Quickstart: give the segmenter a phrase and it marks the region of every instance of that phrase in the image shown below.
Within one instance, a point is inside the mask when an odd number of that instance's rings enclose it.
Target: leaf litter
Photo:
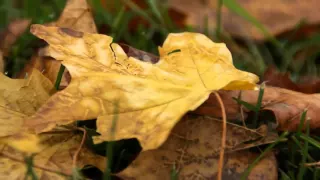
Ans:
[[[215,179],[218,169],[218,162],[221,143],[220,142],[222,131],[221,127],[222,121],[208,117],[187,115],[175,126],[171,132],[169,137],[163,145],[157,149],[142,152],[132,164],[123,171],[118,174],[125,179],[170,179],[170,172],[174,166],[181,179]],[[257,153],[245,150],[251,146],[242,149],[240,145],[249,144],[248,142],[261,138],[260,143],[262,142],[262,136],[254,130],[249,129],[233,124],[227,124],[227,130],[226,145],[225,152],[226,150],[223,173],[223,179],[239,179],[244,171],[253,160],[257,157]],[[267,155],[259,164],[249,177],[249,180],[258,174],[263,179],[277,179],[277,163],[274,154]]]
[[[84,136],[74,132],[77,128],[64,132],[58,130],[65,125],[74,125],[77,120],[97,119],[97,131],[101,135],[94,139],[96,143],[105,141],[137,138],[144,149],[135,161],[124,170],[117,175],[121,177],[139,178],[144,177],[159,178],[170,174],[174,165],[180,177],[216,177],[221,168],[218,163],[222,134],[222,122],[208,117],[185,115],[187,112],[207,106],[206,112],[202,111],[201,114],[218,115],[211,112],[221,113],[220,106],[214,106],[211,93],[218,91],[232,98],[238,89],[254,89],[259,78],[255,75],[238,70],[233,66],[231,54],[223,43],[215,43],[200,33],[180,33],[170,34],[159,49],[160,58],[123,44],[112,43],[112,37],[97,34],[89,7],[84,0],[69,0],[60,21],[46,25],[32,25],[31,32],[48,42],[50,46],[42,50],[41,61],[45,58],[49,58],[57,65],[48,65],[49,69],[54,66],[53,72],[44,76],[38,71],[32,69],[26,70],[33,73],[26,79],[11,79],[1,75],[1,89],[4,93],[0,102],[3,111],[1,119],[6,121],[9,117],[19,126],[3,123],[4,133],[1,137],[0,177],[24,178],[27,170],[25,159],[26,155],[20,151],[33,152],[35,174],[41,179],[59,179],[72,175],[72,167],[82,167],[87,164],[91,164],[102,170],[106,168],[105,158],[93,153],[82,143]],[[251,130],[231,123],[227,124],[224,168],[221,175],[225,178],[239,178],[251,162],[260,154],[252,152],[249,148],[273,142],[277,137],[273,134],[260,132],[261,129]],[[262,176],[268,179],[277,179],[277,164],[274,153],[270,152],[250,173],[249,179],[257,179]],[[72,78],[65,83],[66,88],[53,94],[52,84],[55,80],[53,74],[57,73],[59,61],[66,66]],[[222,94],[222,98],[226,103],[227,117],[238,117],[238,106],[225,100]],[[282,115],[277,114],[277,106],[282,102],[274,101],[275,108],[264,106],[275,113],[281,127],[285,130],[295,128],[283,126]],[[113,116],[119,117],[114,135],[115,139],[109,139]],[[273,93],[288,94],[301,98],[304,94],[296,94],[279,88]],[[38,99],[32,95],[40,91],[46,89],[47,97]],[[253,103],[258,91],[254,90],[246,90],[242,92],[254,94],[248,101]],[[119,102],[119,114],[114,114],[114,102]],[[33,78],[44,80],[35,82],[35,88],[27,81]],[[292,106],[297,105],[297,115],[301,109],[297,102],[286,102]],[[265,90],[272,93],[272,87]],[[162,171],[161,177],[156,175]],[[236,110],[229,107],[237,107]]]
[[[269,111],[273,113],[276,119],[276,124],[277,130],[282,131],[296,131],[299,127],[301,116],[305,110],[307,111],[306,118],[310,125],[310,129],[315,129],[319,128],[320,120],[317,114],[319,107],[319,94],[306,94],[277,87],[267,86],[264,91],[265,91],[262,101],[261,111]],[[241,117],[240,110],[240,105],[233,98],[239,98],[240,91],[220,91],[219,93],[225,103],[228,107],[226,110],[230,120],[233,119],[238,119]],[[215,117],[221,117],[221,113],[219,111],[219,105],[214,96],[212,94],[207,101],[193,112],[197,114],[208,115]],[[259,91],[241,91],[241,100],[253,105],[256,104],[259,93]],[[243,108],[245,115],[251,111],[244,107]]]

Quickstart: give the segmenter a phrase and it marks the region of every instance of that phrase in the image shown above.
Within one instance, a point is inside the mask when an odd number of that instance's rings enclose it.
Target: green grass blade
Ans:
[[[272,150],[272,148],[285,138],[285,137],[290,133],[286,131],[284,132],[276,139],[274,143],[270,144],[259,156],[259,157],[254,160],[249,166],[246,170],[241,177],[241,180],[246,180],[251,171],[258,162],[263,158],[265,154]]]
[[[174,164],[171,170],[170,176],[170,180],[178,180],[179,178],[178,177],[179,173],[176,168]]]
[[[262,76],[265,71],[266,67],[266,64],[263,57],[258,48],[256,43],[254,43],[252,39],[247,39],[246,43],[247,45],[249,50],[253,56],[255,60],[255,63],[257,67],[257,75],[261,75]]]
[[[281,68],[281,71],[286,71],[292,62],[294,55],[298,52],[304,49],[309,48],[312,46],[315,46],[320,45],[320,34],[316,34],[311,37],[298,42],[295,42],[293,45],[289,46],[286,47],[287,50],[285,51],[283,57],[284,55],[284,61]],[[294,71],[300,71],[298,70],[300,69],[296,70]]]
[[[120,10],[114,20],[111,27],[113,30],[117,30],[118,28],[122,22],[123,16],[125,11],[125,7],[123,5]]]
[[[162,17],[170,33],[171,32],[175,32],[180,30],[173,21],[174,20],[170,17],[168,7],[165,6],[162,11]]]
[[[316,140],[311,137],[308,136],[304,134],[301,134],[300,137],[302,139],[313,145],[319,149],[320,149],[320,143]]]
[[[38,180],[38,178],[36,174],[33,169],[33,156],[29,156],[31,157],[25,157],[25,162],[27,167],[26,176],[26,180],[27,178],[27,177],[31,177],[32,180]]]
[[[210,37],[209,28],[209,19],[207,15],[204,17],[204,19],[203,24],[204,22],[204,27],[203,34],[209,37]]]
[[[258,97],[256,105],[256,110],[253,123],[254,127],[256,127],[258,122],[259,114],[259,112],[262,106],[262,102],[264,93],[265,83],[262,83],[260,86],[259,94]]]
[[[156,0],[147,0],[147,2],[153,13],[158,20],[163,24],[164,24],[164,20],[162,15],[158,7]]]
[[[233,98],[238,104],[242,105],[246,108],[251,111],[255,111],[256,113],[257,109],[256,106],[244,101],[234,97]]]
[[[313,175],[313,180],[319,180],[320,178],[320,169],[319,168],[315,168],[315,171]]]
[[[280,180],[292,180],[290,178],[283,170],[279,169],[280,175],[281,175],[280,178],[281,176]]]
[[[235,0],[223,0],[223,4],[230,10],[237,14],[248,21],[256,27],[257,29],[261,31],[266,38],[270,39],[270,40],[277,48],[281,48],[282,46],[280,42],[274,38],[274,36],[268,32],[268,31],[264,26],[264,25],[260,23],[257,19],[250,14]]]
[[[106,168],[103,180],[110,180],[112,179],[111,174],[112,173],[111,170],[113,162],[113,153],[114,139],[116,127],[117,122],[118,118],[118,109],[119,105],[118,104],[119,102],[117,101],[114,106],[115,107],[114,111],[114,115],[112,121],[112,123],[110,131],[110,140],[107,144],[106,153],[107,160],[106,161]]]
[[[179,49],[175,49],[177,50],[174,50],[168,53],[167,55],[173,54],[174,53],[181,52],[181,50]]]
[[[153,26],[159,28],[163,30],[163,28],[159,27],[159,24],[154,21],[154,19],[150,17],[150,16],[146,11],[142,9],[133,2],[130,0],[122,0],[122,2],[126,4],[132,11],[141,17],[142,17],[146,20]]]
[[[298,173],[298,178],[296,179],[300,180],[304,180],[303,179],[306,169],[305,165],[307,157],[308,157],[308,151],[309,145],[308,141],[305,140],[303,149],[302,150],[302,159],[300,165],[300,167]],[[310,134],[309,120],[308,122],[307,120],[306,136],[309,136]]]
[[[95,14],[95,20],[96,24],[106,24],[112,26],[113,21],[114,19],[111,14],[111,13],[106,10],[103,6],[101,2],[101,0],[89,0],[90,5],[91,5],[94,10]]]
[[[120,10],[116,16],[111,26],[111,33],[112,31],[111,36],[115,39],[113,40],[118,40],[118,38],[121,33],[118,32],[122,31],[122,27],[121,24],[122,24],[124,20],[125,8],[123,5]]]
[[[58,90],[59,90],[60,85],[62,78],[65,68],[65,66],[61,64],[60,67],[57,77],[55,84],[55,89]]]
[[[292,139],[296,144],[299,148],[303,150],[304,147],[302,146],[298,139],[294,136],[291,137]],[[307,157],[309,161],[314,162],[315,160],[308,154],[310,153],[307,153]],[[296,149],[295,151],[297,151]]]
[[[307,110],[304,110],[300,118],[300,125],[299,123],[297,134],[300,135],[301,135],[303,126],[304,126],[307,112]]]

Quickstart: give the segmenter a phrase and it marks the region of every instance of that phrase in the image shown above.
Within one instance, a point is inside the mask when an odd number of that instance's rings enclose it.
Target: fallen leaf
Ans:
[[[266,87],[264,91],[264,95],[262,101],[262,111],[269,111],[273,113],[277,121],[277,129],[280,130],[296,131],[300,123],[300,118],[303,112],[303,111],[307,110],[306,121],[308,121],[311,129],[316,129],[320,127],[320,120],[317,114],[320,107],[320,94],[306,94],[285,89],[276,87]],[[228,105],[226,111],[228,119],[233,119],[241,117],[240,115],[239,106],[233,98],[238,98],[240,91],[221,91],[220,94],[222,98],[224,103]],[[214,95],[211,95],[207,101],[207,102],[202,105],[205,107],[201,107],[192,113],[214,116],[215,117],[219,117],[222,115],[217,112],[219,110],[217,102]],[[241,100],[249,103],[255,105],[258,97],[259,91],[244,90],[241,94]],[[245,113],[250,111],[244,107],[243,109]]]
[[[95,23],[92,14],[91,7],[88,5],[87,0],[68,0],[64,9],[57,22],[53,24],[53,25],[66,28],[70,28],[79,31],[91,33],[97,33],[97,31]]]
[[[46,101],[51,95],[54,92],[52,83],[38,71],[34,70],[27,79],[12,79],[0,73],[0,90],[2,95],[0,98],[1,109],[2,108],[12,111],[18,112],[26,115],[30,115],[34,114],[39,107],[46,102]]]
[[[0,127],[0,142],[8,144],[18,149],[25,151],[37,151],[37,146],[27,145],[29,144],[37,144],[37,138],[33,135],[28,133],[23,127],[23,122],[26,117],[31,115],[35,113],[38,108],[48,99],[51,94],[53,86],[50,81],[43,76],[38,70],[34,70],[32,74],[26,79],[11,79],[0,73],[0,123],[2,124]]]
[[[223,101],[225,108],[228,120],[240,119],[244,118],[244,120],[247,116],[247,114],[243,114],[244,116],[243,118],[240,112],[240,107],[233,99],[233,97],[238,98],[239,92],[237,91],[229,91],[219,90],[218,93]],[[203,104],[193,111],[191,113],[202,115],[206,115],[216,117],[222,118],[221,109],[220,105],[217,100],[215,96],[211,94],[209,97]],[[253,103],[253,100],[249,101]]]
[[[5,63],[3,57],[2,51],[0,51],[0,73],[3,73],[4,71]]]
[[[298,79],[301,80],[297,83],[293,82],[290,78],[290,74],[289,72],[283,73],[279,72],[276,68],[271,66],[266,71],[264,75],[264,80],[268,85],[272,86],[279,87],[296,91],[309,94],[316,93],[320,92],[320,79],[317,77],[303,76]],[[301,82],[302,79],[305,82]]]
[[[41,148],[40,140],[38,136],[34,134],[24,130],[20,127],[20,130],[16,133],[12,135],[4,137],[0,137],[0,146],[3,145],[7,145],[15,149],[15,150],[29,154],[34,153],[36,153],[40,151],[42,147]]]
[[[290,79],[290,75],[288,72],[284,73],[279,72],[275,67],[270,66],[270,67],[267,68],[264,74],[263,79],[266,83],[268,85],[283,88],[289,89],[294,91],[298,91],[299,88],[297,84],[296,84]]]
[[[79,148],[82,137],[81,135],[76,135],[71,132],[51,132],[51,133],[40,135],[41,140],[42,144],[42,148],[39,153],[35,154],[33,158],[33,163],[34,165],[33,169],[39,180],[51,180],[67,179],[66,175],[71,177],[73,168],[72,169],[73,156],[77,149]],[[24,160],[24,154],[9,147],[1,144],[0,159],[0,179],[25,179],[26,174],[27,166]],[[106,160],[104,157],[97,155],[93,153],[89,150],[83,146],[77,159],[77,167],[82,168],[83,166],[88,164],[93,165],[103,170],[105,165]]]
[[[128,57],[120,46],[112,42],[112,38],[104,35],[84,33],[62,28],[33,25],[31,32],[49,43],[49,55],[62,62],[69,71],[72,77],[71,82],[67,88],[51,97],[44,106],[42,106],[36,114],[26,121],[26,126],[34,128],[37,133],[47,131],[58,125],[68,124],[77,120],[85,120],[97,118],[97,130],[101,135],[95,142],[110,140],[110,132],[113,116],[118,117],[115,140],[130,138],[137,138],[145,150],[156,148],[165,141],[172,128],[187,111],[195,109],[205,101],[211,92],[220,89],[254,89],[258,80],[256,75],[238,70],[233,66],[231,54],[223,43],[214,43],[204,35],[195,33],[170,34],[161,49],[159,47],[160,59],[157,64],[143,62],[132,57]],[[115,103],[118,103],[118,113],[115,113]],[[180,52],[170,53],[179,48]]]
[[[175,165],[179,175],[177,179],[215,179],[217,175],[222,129],[222,121],[211,118],[200,116],[197,117],[187,116],[179,121],[164,144],[155,150],[150,150],[142,152],[133,163],[118,175],[124,179],[170,179],[170,173]],[[243,127],[228,123],[227,128],[225,161],[222,178],[225,179],[239,179],[244,170],[256,159],[259,154],[251,152],[247,150],[237,151],[236,147],[240,145],[245,144],[261,137],[258,133],[253,130],[247,129]],[[260,179],[255,177],[258,173],[261,179],[277,179],[277,162],[274,155],[270,153],[254,168],[248,179]]]
[[[294,29],[299,22],[304,19],[306,23],[310,25],[319,24],[320,18],[317,7],[318,0],[300,1],[286,1],[272,0],[267,2],[252,0],[238,0],[237,2],[261,23],[265,26],[268,31],[273,35],[278,35],[284,32]],[[216,18],[217,0],[208,0],[204,1],[198,0],[169,0],[168,5],[172,8],[187,15],[186,24],[204,29],[206,26],[206,18],[207,20],[209,30],[214,30],[216,25]],[[263,34],[252,24],[223,6],[221,14],[222,22],[222,26],[225,31],[236,37],[242,37],[246,38],[249,37],[258,40],[264,40],[265,38]]]
[[[39,54],[34,54],[25,66],[23,70],[19,72],[16,78],[23,78],[27,76],[31,73],[33,69],[37,69],[38,70],[53,83],[55,83],[57,79],[58,74],[61,64],[61,62],[56,60],[53,58],[46,56],[42,55],[38,53]],[[69,83],[71,78],[69,72],[65,70],[60,83],[60,88],[65,88]]]
[[[3,51],[3,55],[6,56],[8,56],[11,47],[22,34],[26,31],[29,26],[31,22],[31,20],[29,19],[18,19],[13,21],[12,21],[8,26],[5,31],[0,34],[1,41],[0,44],[0,50]]]
[[[55,22],[50,23],[50,26],[56,26],[60,27],[69,28],[79,31],[93,33],[97,33],[96,26],[92,14],[91,9],[86,0],[68,0],[65,7],[58,20]],[[33,68],[35,68],[42,72],[46,77],[50,79],[52,83],[56,82],[58,74],[61,64],[61,62],[54,59],[50,57],[46,56],[46,48],[40,50],[37,54],[34,54],[29,62],[19,74],[17,77],[22,79],[26,74],[30,74]],[[65,70],[62,77],[60,85],[60,89],[65,88],[69,84],[70,80],[70,75],[68,71],[69,70]]]
[[[240,151],[229,154],[228,153],[226,157],[227,161],[225,166],[228,167],[223,173],[223,179],[240,179],[241,175],[252,162],[257,159],[260,154],[260,153],[251,152],[247,150],[248,151]],[[277,160],[275,155],[273,152],[269,152],[259,161],[251,171],[247,179],[250,180],[259,180],[263,179],[272,180],[277,180],[278,178],[278,169]]]

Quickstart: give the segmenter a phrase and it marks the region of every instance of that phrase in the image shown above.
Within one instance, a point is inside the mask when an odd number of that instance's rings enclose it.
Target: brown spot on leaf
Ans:
[[[83,37],[83,33],[78,31],[73,30],[68,28],[60,28],[59,30],[63,33],[73,37],[82,38]]]
[[[124,51],[128,56],[136,58],[142,61],[149,62],[153,63],[154,64],[158,62],[159,61],[159,57],[147,52],[134,48],[128,45],[123,43],[119,43],[119,44]]]

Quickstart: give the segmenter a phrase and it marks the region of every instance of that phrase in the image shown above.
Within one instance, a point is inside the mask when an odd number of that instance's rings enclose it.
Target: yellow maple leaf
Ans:
[[[33,159],[33,169],[39,180],[60,180],[68,179],[67,177],[72,175],[73,165],[73,156],[79,147],[82,137],[81,135],[77,135],[70,131],[69,132],[63,131],[65,132],[53,132],[45,134],[39,135],[42,146],[38,153],[34,154]],[[8,146],[2,144],[0,153],[0,179],[25,179],[27,168],[24,158],[24,154]],[[95,166],[100,169],[104,170],[106,161],[105,157],[95,154],[85,147],[84,146],[81,150],[77,159],[77,167],[81,168],[85,165],[89,164]]]
[[[141,152],[138,156],[128,167],[118,174],[122,179],[150,179],[154,180],[169,179],[174,166],[178,174],[178,179],[215,179],[217,173],[219,168],[218,162],[220,149],[221,149],[222,121],[212,118],[200,116],[191,116],[187,115],[176,124],[165,143],[157,149]],[[253,146],[264,144],[263,139],[267,139],[267,137],[262,137],[259,133],[254,130],[233,124],[227,123],[226,147],[225,164],[223,169],[224,173],[224,179],[240,179],[242,173],[247,169],[248,165],[254,161],[260,153],[252,153],[247,149]],[[275,157],[272,153],[267,156],[257,165],[265,168],[254,168],[249,177],[253,176],[257,173],[262,176],[269,177],[265,179],[275,179],[277,176],[277,162]],[[275,135],[269,139],[276,140]]]
[[[96,27],[91,11],[91,9],[86,0],[68,0],[66,4],[64,9],[59,18],[56,22],[51,22],[50,25],[61,27],[70,28],[80,31],[93,33],[97,33]],[[61,65],[60,61],[56,61],[55,59],[46,56],[46,47],[41,49],[35,53],[24,67],[23,71],[20,71],[17,77],[23,78],[26,73],[30,73],[34,67],[40,71],[54,83],[56,82],[59,70]],[[67,87],[69,79],[69,74],[67,70],[65,70],[60,83],[60,87]],[[1,68],[1,60],[0,62],[0,70]]]
[[[67,68],[72,76],[72,80],[68,87],[52,96],[31,118],[26,121],[27,126],[35,128],[36,132],[49,131],[57,125],[69,124],[74,121],[98,118],[97,123],[97,130],[101,135],[94,141],[98,142],[111,140],[110,131],[112,124],[112,120],[116,115],[117,119],[113,140],[132,138],[138,138],[144,150],[157,148],[165,141],[172,128],[187,111],[194,110],[206,100],[211,92],[221,89],[254,89],[258,80],[256,75],[238,70],[233,66],[231,54],[223,43],[215,43],[202,34],[194,33],[186,33],[170,34],[164,43],[162,48],[159,48],[160,54],[160,61],[155,64],[140,61],[132,57],[127,57],[123,50],[118,44],[112,43],[112,38],[105,35],[78,32],[70,29],[54,27],[48,27],[41,25],[32,25],[31,32],[49,43],[49,55],[62,62]],[[118,102],[118,111],[115,115],[115,102]],[[169,53],[177,49],[181,52]]]
[[[37,152],[39,149],[38,143],[39,141],[37,136],[28,132],[24,130],[23,123],[24,119],[28,116],[34,114],[39,107],[50,97],[53,86],[50,81],[46,78],[38,71],[34,70],[31,75],[29,75],[28,79],[11,79],[5,76],[4,74],[0,74],[0,124],[1,122],[0,131],[0,142],[5,143],[19,150],[29,152]]]

